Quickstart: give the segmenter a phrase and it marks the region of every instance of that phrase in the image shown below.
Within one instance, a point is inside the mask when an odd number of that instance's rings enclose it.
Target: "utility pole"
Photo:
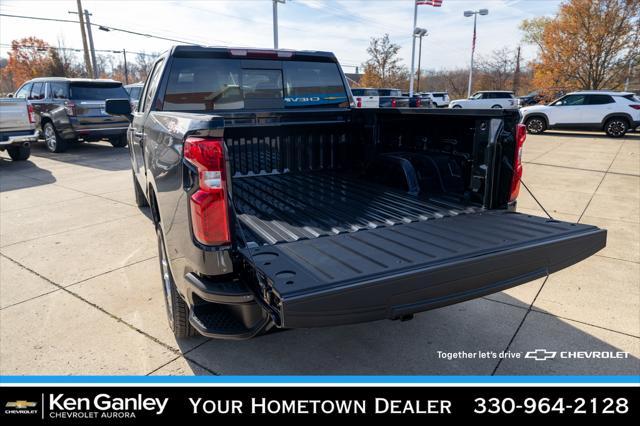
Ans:
[[[81,0],[77,0],[77,4],[78,12],[68,12],[71,13],[77,13],[79,16],[79,20],[84,52],[84,58],[87,75],[89,76],[93,75],[92,66],[89,54],[85,29],[83,16],[82,9]]]
[[[514,95],[517,95],[517,92],[519,88],[520,72],[520,62],[521,48],[522,47],[518,46],[517,51],[516,65],[515,67],[513,83],[513,89]]]
[[[278,3],[282,3],[284,4],[286,0],[272,0],[273,4],[273,33],[274,45],[274,49],[278,49],[278,15],[277,8]]]
[[[96,60],[95,50],[93,40],[90,19],[91,14],[85,8],[84,13],[85,17],[88,36],[89,45],[90,49],[92,62],[93,66],[93,78],[96,79],[98,78],[98,66]]]
[[[125,84],[129,84],[128,72],[127,61],[126,51],[123,47],[122,54],[123,52],[124,62],[124,66],[125,80]]]
[[[629,65],[627,75],[625,80],[624,89],[626,91],[627,91],[632,73],[632,67],[633,61],[631,58],[629,61]]]

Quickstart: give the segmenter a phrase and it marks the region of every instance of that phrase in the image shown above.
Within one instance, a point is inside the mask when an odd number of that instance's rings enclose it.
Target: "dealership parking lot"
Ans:
[[[76,145],[64,154],[49,154],[41,143],[34,146],[29,161],[12,163],[5,152],[0,156],[0,374],[133,374],[137,375],[212,374],[517,374],[640,374],[640,133],[633,133],[622,139],[611,139],[599,134],[550,132],[527,138],[524,181],[555,219],[594,224],[609,230],[607,247],[596,255],[563,271],[502,293],[417,315],[411,322],[385,321],[340,327],[279,332],[248,341],[221,341],[199,338],[176,342],[167,325],[159,273],[155,233],[147,209],[138,209],[134,204],[128,151],[105,143]],[[523,187],[519,201],[519,211],[542,216],[542,211]],[[539,359],[525,358],[525,353],[538,350]],[[504,360],[493,356],[507,350]],[[571,351],[576,358],[566,358],[566,352]]]

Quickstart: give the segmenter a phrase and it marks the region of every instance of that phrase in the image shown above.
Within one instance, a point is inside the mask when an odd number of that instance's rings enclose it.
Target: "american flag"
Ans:
[[[436,7],[441,7],[443,0],[416,0],[416,4],[419,5],[428,5]]]

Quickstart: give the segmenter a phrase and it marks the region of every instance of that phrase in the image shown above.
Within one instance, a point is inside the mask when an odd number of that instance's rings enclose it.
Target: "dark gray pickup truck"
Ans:
[[[176,46],[159,58],[146,82],[138,108],[131,113],[129,99],[109,99],[105,104],[108,113],[130,117],[129,139],[137,204],[150,204],[157,231],[161,267],[169,321],[177,337],[198,333],[215,338],[244,339],[272,329],[330,326],[383,319],[409,319],[416,313],[490,294],[539,278],[585,259],[605,246],[606,231],[590,225],[571,223],[514,212],[522,172],[521,155],[526,135],[516,110],[444,110],[405,108],[353,109],[348,86],[333,53],[236,49]]]

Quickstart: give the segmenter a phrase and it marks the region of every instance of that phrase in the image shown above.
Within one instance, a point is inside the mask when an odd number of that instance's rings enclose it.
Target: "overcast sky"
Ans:
[[[271,0],[210,0],[188,1],[152,0],[83,0],[83,7],[92,13],[92,22],[209,45],[249,46],[267,48],[273,47]],[[281,48],[334,51],[347,73],[367,59],[366,50],[370,37],[389,33],[392,41],[402,46],[400,55],[407,66],[410,61],[413,0],[287,0],[286,4],[279,4],[279,39]],[[519,24],[523,19],[555,14],[560,0],[444,0],[442,7],[418,6],[418,26],[428,29],[430,35],[423,40],[422,68],[438,69],[468,66],[472,33],[473,19],[463,17],[463,10],[489,8],[489,15],[478,18],[477,54],[488,55],[492,50],[504,47],[515,48],[520,40]],[[62,39],[67,47],[82,48],[79,24],[36,21],[4,17],[0,18],[0,52],[5,58],[10,41],[28,36],[38,36],[54,46]],[[75,0],[58,1],[54,0],[28,1],[0,0],[0,13],[64,19],[77,19],[77,15],[67,14],[78,9]],[[171,42],[121,33],[94,30],[95,49],[159,52],[171,47]],[[523,46],[524,59],[530,59],[534,53],[533,47]]]

